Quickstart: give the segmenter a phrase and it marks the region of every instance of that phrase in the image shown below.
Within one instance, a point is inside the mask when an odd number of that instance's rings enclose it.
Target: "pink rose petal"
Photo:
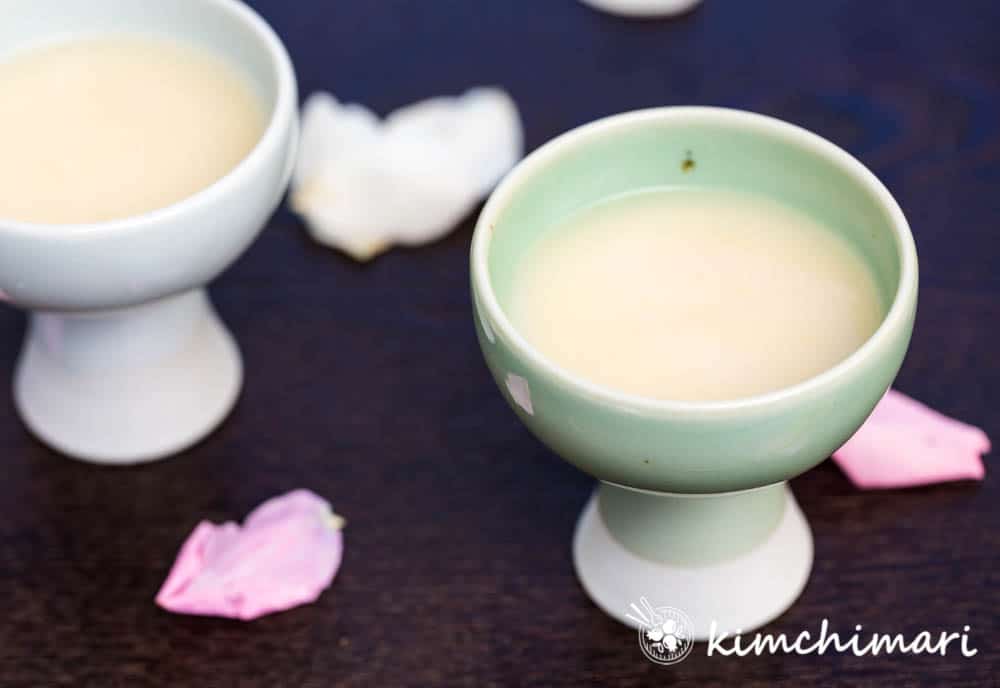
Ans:
[[[298,490],[265,502],[248,515],[242,527],[232,522],[216,525],[206,521],[199,524],[185,542],[171,571],[156,598],[158,606],[176,613],[222,617],[248,620],[315,601],[331,583],[341,564],[343,548],[342,520],[333,513],[328,502],[308,490]]]
[[[833,458],[854,484],[862,489],[897,488],[969,479],[982,480],[986,471],[980,456],[991,450],[990,440],[982,430],[948,417],[895,390],[890,390],[880,402],[868,420],[846,444],[834,453]]]

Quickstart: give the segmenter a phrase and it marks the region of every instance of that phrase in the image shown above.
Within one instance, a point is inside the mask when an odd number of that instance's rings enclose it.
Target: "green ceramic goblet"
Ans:
[[[916,306],[918,274],[916,251],[905,217],[887,189],[856,159],[821,137],[782,121],[741,111],[691,106],[631,112],[589,124],[556,138],[523,161],[495,191],[481,214],[472,244],[471,272],[476,329],[488,367],[511,406],[528,428],[558,455],[601,481],[580,519],[574,541],[574,561],[582,586],[597,605],[614,618],[630,624],[630,605],[644,597],[657,605],[678,607],[694,620],[694,638],[705,639],[714,620],[719,631],[752,631],[790,607],[806,584],[813,559],[812,533],[785,481],[823,461],[856,431],[894,380],[909,342]],[[845,237],[869,263],[885,305],[886,316],[873,336],[844,361],[802,383],[767,394],[727,401],[677,402],[637,397],[595,384],[550,362],[520,335],[506,313],[518,264],[539,233],[594,202],[629,191],[662,185],[720,187],[764,194],[808,213]]]

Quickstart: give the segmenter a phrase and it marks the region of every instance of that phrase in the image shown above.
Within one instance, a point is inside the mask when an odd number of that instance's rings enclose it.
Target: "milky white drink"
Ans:
[[[265,126],[265,112],[248,79],[222,59],[204,50],[162,39],[136,36],[111,36],[52,44],[16,53],[0,63],[0,219],[50,224],[99,222],[144,213],[181,201],[215,182],[237,165],[257,143]]]
[[[642,191],[603,202],[543,234],[518,267],[509,314],[519,332],[550,361],[583,378],[620,391],[654,398],[691,401],[737,399],[780,389],[815,376],[847,357],[875,332],[885,311],[868,266],[844,240],[802,212],[765,198],[737,192],[702,189]]]

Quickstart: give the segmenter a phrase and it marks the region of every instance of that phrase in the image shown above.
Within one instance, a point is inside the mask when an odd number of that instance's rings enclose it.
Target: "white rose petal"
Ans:
[[[395,244],[418,245],[437,240],[453,229],[490,191],[523,154],[523,134],[517,108],[505,91],[478,87],[459,97],[432,98],[397,110],[382,121],[361,105],[341,105],[330,93],[313,94],[303,106],[301,150],[292,183],[291,206],[304,219],[313,237],[364,262]]]

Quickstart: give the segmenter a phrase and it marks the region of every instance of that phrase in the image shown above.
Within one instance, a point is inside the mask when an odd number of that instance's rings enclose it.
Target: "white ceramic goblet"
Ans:
[[[104,464],[127,464],[161,459],[191,446],[212,431],[232,409],[242,384],[242,364],[237,346],[210,304],[204,287],[247,249],[279,202],[293,166],[298,134],[296,81],[289,56],[273,30],[245,4],[233,0],[0,0],[0,58],[24,47],[54,39],[125,31],[177,39],[206,47],[245,70],[270,113],[267,128],[253,151],[224,178],[181,202],[140,216],[89,225],[36,225],[0,220],[0,298],[31,312],[28,331],[14,380],[17,410],[30,430],[53,448],[78,459]]]

